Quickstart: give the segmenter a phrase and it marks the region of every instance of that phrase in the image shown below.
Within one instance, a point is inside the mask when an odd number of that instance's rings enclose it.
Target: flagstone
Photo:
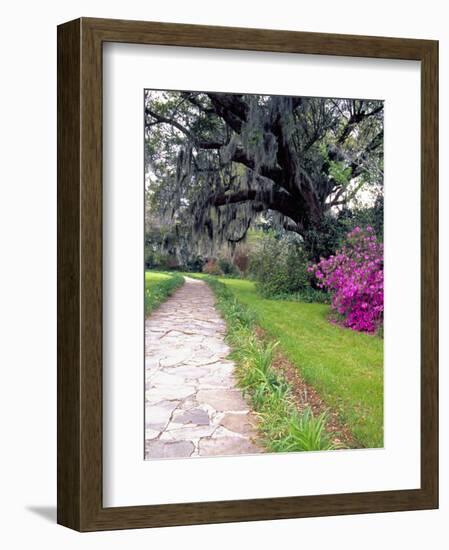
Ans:
[[[254,444],[248,439],[240,437],[218,437],[216,438],[205,438],[200,440],[198,448],[199,448],[199,456],[221,456],[245,454],[257,454],[263,452],[262,449]]]
[[[224,340],[226,326],[215,307],[215,298],[207,284],[202,281],[185,277],[186,283],[145,320],[145,438],[145,458],[150,459],[245,454],[265,451],[257,442],[257,421],[236,383],[234,362],[229,359],[230,348]]]
[[[168,349],[168,346],[164,346],[164,356],[161,357],[159,362],[160,366],[164,367],[168,367],[176,365],[181,363],[186,360],[190,358],[192,354],[192,349],[188,348],[176,350],[172,349]]]
[[[172,401],[175,400],[179,401],[184,399],[195,394],[195,387],[190,385],[176,386],[169,386],[171,385],[163,387],[157,386],[159,387],[150,386],[150,388],[146,390],[145,394],[145,398],[147,403],[157,403],[161,401],[166,400]]]
[[[164,369],[164,372],[171,375],[183,376],[186,380],[199,378],[205,376],[210,372],[208,370],[199,366],[185,365],[182,364],[178,366],[171,367]]]
[[[179,414],[174,417],[174,421],[188,425],[189,424],[202,425],[209,425],[211,420],[209,414],[205,410],[198,408],[187,410]]]
[[[173,412],[179,404],[179,401],[162,401],[158,403],[146,407],[145,413],[146,421],[145,423],[146,427],[155,430],[161,430],[165,428],[169,421]]]
[[[180,428],[175,426],[175,429],[170,429],[170,425],[164,430],[160,437],[160,440],[172,440],[176,441],[183,440],[196,440],[205,437],[211,436],[217,428],[216,426],[188,426]]]
[[[152,385],[157,386],[155,387],[162,386],[173,386],[171,385],[179,386],[183,386],[185,382],[185,378],[184,377],[173,374],[173,370],[170,374],[165,371],[161,370],[149,378],[151,381]]]
[[[195,448],[194,444],[190,441],[162,441],[158,440],[154,441],[149,440],[146,444],[145,452],[146,458],[183,458],[191,456],[191,455]]]
[[[252,433],[257,425],[257,421],[254,415],[250,413],[244,415],[237,413],[226,413],[220,421],[220,425],[224,427],[233,432],[237,432],[244,435],[248,435]]]
[[[145,431],[145,439],[148,440],[155,439],[160,435],[161,431],[152,429],[150,428],[146,428]]]
[[[248,410],[248,406],[239,390],[235,389],[227,389],[225,390],[221,389],[215,390],[217,389],[199,390],[196,395],[197,399],[200,403],[207,403],[217,410],[224,411],[243,411]]]

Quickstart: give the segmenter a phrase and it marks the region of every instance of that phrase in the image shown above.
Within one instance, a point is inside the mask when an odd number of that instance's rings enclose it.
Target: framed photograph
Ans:
[[[426,509],[438,507],[438,45],[436,41],[82,18],[58,26],[58,523],[80,531],[87,531]]]

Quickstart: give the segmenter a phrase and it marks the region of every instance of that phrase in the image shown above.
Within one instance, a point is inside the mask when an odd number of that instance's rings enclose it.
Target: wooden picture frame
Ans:
[[[438,148],[438,42],[427,40],[373,37],[131,21],[82,18],[58,26],[58,397],[58,523],[80,531],[152,527],[411,510],[431,509],[438,506]],[[408,60],[421,61],[421,405],[421,489],[209,502],[104,508],[102,501],[102,47],[104,42],[166,45]]]

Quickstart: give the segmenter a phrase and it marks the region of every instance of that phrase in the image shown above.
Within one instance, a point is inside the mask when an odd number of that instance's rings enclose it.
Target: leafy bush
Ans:
[[[338,212],[329,211],[322,218],[319,225],[310,228],[304,232],[304,246],[310,261],[317,262],[322,257],[326,258],[344,245],[348,233],[352,231],[355,227],[364,227],[371,226],[380,241],[383,237],[383,228],[384,206],[383,195],[379,195],[372,206],[354,206],[349,209],[346,205]]]
[[[278,238],[271,233],[262,236],[252,256],[250,266],[250,273],[256,281],[257,290],[265,297],[270,297],[297,292],[305,289],[308,283],[307,262],[305,253],[300,243],[294,238],[287,236]]]
[[[218,259],[218,264],[219,268],[224,275],[237,276],[240,274],[238,269],[237,268],[228,258],[222,257]]]
[[[163,271],[179,268],[179,264],[177,258],[173,254],[165,253],[158,251],[153,250],[151,246],[145,244],[145,269],[160,269]]]
[[[201,272],[204,264],[204,260],[199,256],[193,256],[184,264],[183,268],[185,271],[192,272]]]
[[[315,275],[319,287],[328,289],[332,295],[332,306],[337,313],[342,316],[344,325],[354,330],[371,333],[379,330],[383,322],[384,297],[383,290],[384,285],[383,266],[383,245],[377,241],[373,228],[369,226],[364,230],[357,227],[348,234],[345,246],[327,259],[323,259],[317,264],[309,267],[309,271]]]

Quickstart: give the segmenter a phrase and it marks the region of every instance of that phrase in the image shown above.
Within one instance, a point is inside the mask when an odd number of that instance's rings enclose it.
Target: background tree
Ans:
[[[262,213],[273,228],[300,234],[311,256],[317,256],[316,236],[329,225],[329,217],[348,205],[367,187],[381,195],[383,184],[383,101],[190,92],[159,92],[147,90],[145,94],[145,152],[150,205],[175,226],[192,228],[192,236],[199,249],[209,249],[224,242],[234,244],[244,239],[250,226]]]

